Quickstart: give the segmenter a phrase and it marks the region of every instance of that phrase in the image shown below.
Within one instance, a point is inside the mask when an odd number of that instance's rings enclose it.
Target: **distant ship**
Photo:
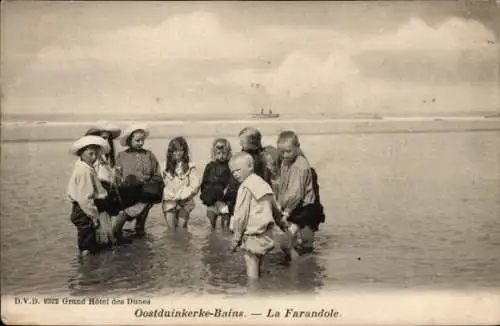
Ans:
[[[250,116],[254,119],[266,119],[279,118],[280,114],[275,113],[269,108],[271,107],[270,100],[270,95],[265,88],[265,86],[259,83],[251,83],[250,85],[252,106],[254,112],[250,113]],[[265,109],[268,109],[266,114]]]
[[[270,110],[266,113],[265,114],[264,109],[261,109],[260,113],[252,113],[250,114],[252,118],[257,119],[262,119],[279,118],[280,116],[281,115],[277,113],[273,113],[272,110]]]

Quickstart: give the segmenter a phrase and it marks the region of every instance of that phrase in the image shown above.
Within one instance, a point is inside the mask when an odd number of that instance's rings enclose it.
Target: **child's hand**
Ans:
[[[100,227],[100,223],[99,219],[95,218],[97,219],[92,219],[92,222],[95,228],[99,228]]]
[[[286,232],[288,229],[289,224],[288,223],[286,220],[281,220],[279,224],[278,225],[280,229],[284,232]]]
[[[232,252],[236,252],[238,247],[240,246],[241,242],[241,240],[235,239],[233,239],[229,247],[229,250]]]

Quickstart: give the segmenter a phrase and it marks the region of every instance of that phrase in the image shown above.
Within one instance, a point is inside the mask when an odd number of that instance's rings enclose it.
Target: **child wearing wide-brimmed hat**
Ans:
[[[115,152],[114,140],[118,138],[121,134],[121,128],[113,124],[106,122],[100,122],[88,129],[85,135],[92,135],[99,136],[106,140],[110,146],[110,150],[108,154],[103,154],[96,163],[96,170],[100,179],[108,183],[115,183],[115,172],[114,170],[116,161]]]
[[[76,226],[78,234],[78,246],[81,253],[89,252],[96,253],[101,249],[98,243],[96,230],[100,227],[99,215],[102,211],[102,202],[106,200],[108,194],[101,183],[94,168],[94,164],[102,153],[108,153],[110,149],[108,143],[102,138],[97,136],[89,135],[81,138],[72,144],[70,149],[70,153],[79,157],[74,166],[72,174],[68,183],[67,194],[69,199],[72,203],[71,221]]]
[[[156,157],[150,150],[143,148],[145,141],[150,133],[149,128],[143,124],[133,124],[123,132],[120,142],[122,146],[128,148],[118,153],[116,162],[118,177],[121,181],[122,187],[134,187],[138,190],[135,193],[135,203],[122,211],[117,217],[116,222],[113,228],[115,237],[122,238],[122,229],[125,222],[135,220],[135,226],[136,236],[141,237],[145,235],[145,224],[151,207],[156,203],[160,203],[163,195],[163,182],[159,163]]]

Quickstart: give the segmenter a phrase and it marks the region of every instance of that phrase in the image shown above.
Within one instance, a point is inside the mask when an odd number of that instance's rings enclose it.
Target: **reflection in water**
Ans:
[[[298,292],[336,290],[342,288],[459,288],[489,289],[500,287],[498,246],[500,241],[498,174],[491,173],[498,170],[498,147],[499,131],[475,133],[457,133],[342,135],[336,136],[335,151],[324,152],[333,139],[329,136],[304,136],[301,140],[313,165],[317,166],[327,219],[318,233],[314,254],[302,257],[288,267],[280,265],[283,256],[277,249],[264,258],[263,276],[258,285],[265,292]],[[0,205],[2,249],[2,293],[15,295],[33,291],[40,294],[70,292],[74,294],[141,291],[145,294],[160,295],[213,292],[233,295],[253,291],[254,286],[247,283],[244,264],[241,253],[232,254],[226,250],[230,234],[217,231],[212,234],[205,213],[205,208],[198,199],[189,224],[189,232],[178,228],[175,232],[167,232],[160,206],[155,206],[147,222],[148,236],[131,244],[81,260],[77,258],[74,227],[68,219],[69,214],[64,195],[74,158],[60,148],[71,144],[57,142],[35,143],[3,143],[1,171],[2,175],[1,200],[8,205]],[[206,162],[211,140],[207,138],[193,138],[191,142],[194,162]],[[164,139],[152,139],[150,145],[152,150],[159,153],[164,150]],[[229,140],[236,145],[238,140],[235,136]],[[29,217],[31,227],[26,226]]]
[[[228,251],[228,247],[231,235],[219,231],[215,231],[207,235],[206,242],[202,248],[203,256],[202,261],[208,270],[207,282],[213,287],[221,291],[228,292],[228,286],[246,287],[247,294],[260,294],[282,292],[296,292],[301,293],[314,292],[323,286],[323,282],[325,267],[319,264],[317,258],[313,253],[302,256],[288,266],[282,264],[283,260],[283,256],[280,250],[275,250],[264,257],[262,268],[262,277],[258,280],[247,280],[244,261],[240,252],[235,254]]]
[[[151,282],[153,269],[151,243],[146,239],[141,239],[128,246],[116,247],[112,250],[104,251],[96,255],[91,255],[83,257],[78,256],[72,263],[77,275],[69,278],[68,283],[71,295],[82,295],[98,293],[120,291],[134,292],[148,287]]]
[[[207,282],[210,286],[223,291],[228,288],[237,285],[244,285],[246,278],[245,266],[240,253],[233,253],[228,250],[231,236],[230,234],[219,230],[215,230],[207,235],[204,243],[201,249],[203,257],[202,258],[203,265],[207,268],[208,273]]]
[[[263,277],[261,280],[260,289],[270,294],[278,292],[295,293],[304,293],[315,292],[323,286],[323,280],[325,277],[325,268],[322,264],[318,263],[318,259],[313,252],[299,257],[287,265],[282,265],[283,257],[281,251],[276,251],[267,256],[263,263]]]

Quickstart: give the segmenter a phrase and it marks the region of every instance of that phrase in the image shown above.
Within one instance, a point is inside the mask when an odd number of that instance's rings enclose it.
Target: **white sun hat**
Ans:
[[[120,140],[120,144],[125,147],[126,145],[127,147],[127,141],[130,137],[135,131],[142,130],[144,133],[146,138],[148,137],[150,132],[148,126],[145,124],[134,124],[130,126],[124,131]]]
[[[114,139],[118,138],[121,134],[121,128],[118,126],[114,124],[110,123],[106,121],[99,121],[93,126],[87,130],[86,135],[96,135],[97,133],[104,132],[109,132],[111,135],[113,139]]]
[[[74,155],[78,155],[76,154],[82,149],[90,145],[93,145],[100,146],[106,154],[110,152],[110,147],[107,141],[101,137],[92,135],[88,135],[82,137],[73,143],[70,148],[69,152]]]

